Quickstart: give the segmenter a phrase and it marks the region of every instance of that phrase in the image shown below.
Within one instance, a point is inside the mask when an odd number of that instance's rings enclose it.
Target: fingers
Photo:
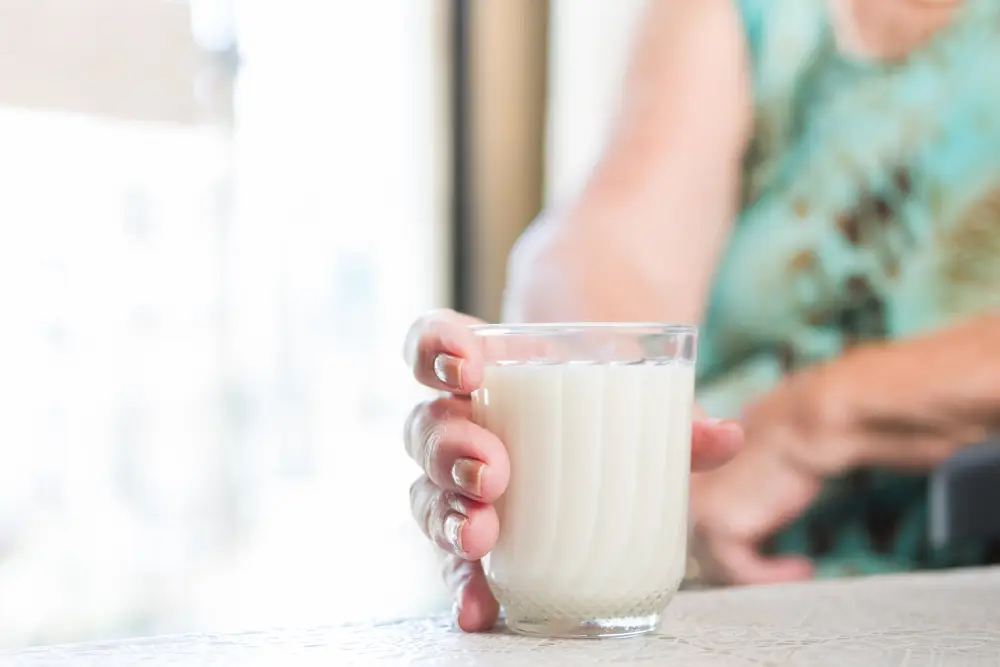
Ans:
[[[509,461],[505,447],[497,436],[471,421],[471,401],[449,395],[417,406],[407,420],[404,436],[408,453],[420,464],[431,481],[441,489],[461,494],[471,499],[489,503],[494,502],[505,490],[509,477]]]
[[[810,580],[814,575],[814,567],[810,560],[803,556],[789,556],[769,557],[761,555],[752,544],[739,541],[720,541],[715,544],[712,550],[720,578],[729,583],[737,585],[758,585]]]
[[[737,422],[727,421],[699,420],[692,424],[692,458],[691,462],[692,470],[696,472],[703,472],[717,468],[730,460],[742,447],[744,440],[743,428]]]
[[[469,394],[481,385],[483,374],[483,360],[475,339],[469,327],[475,324],[481,324],[480,320],[449,310],[439,310],[424,316],[413,325],[407,335],[404,350],[404,356],[418,381],[431,388],[461,394]]]
[[[420,527],[432,542],[446,552],[468,560],[478,560],[487,554],[495,545],[499,531],[499,521],[495,510],[491,505],[483,504],[437,486],[425,475],[411,486],[410,499],[412,512]]]
[[[951,433],[927,432],[894,433],[890,434],[876,432],[855,437],[851,443],[846,443],[841,449],[853,452],[849,457],[851,467],[891,468],[904,471],[925,472],[935,468],[969,444],[984,441],[988,436],[987,430],[973,426],[972,428],[954,429]]]
[[[455,600],[457,624],[464,632],[478,632],[490,630],[498,620],[500,608],[490,590],[479,561],[467,561],[450,555],[445,562],[444,573],[445,581],[452,593]]]

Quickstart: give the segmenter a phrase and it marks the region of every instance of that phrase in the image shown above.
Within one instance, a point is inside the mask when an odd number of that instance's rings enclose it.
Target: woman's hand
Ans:
[[[761,553],[760,548],[763,542],[802,514],[812,503],[821,489],[822,478],[809,470],[799,467],[789,455],[792,439],[799,436],[783,422],[780,414],[768,414],[766,420],[757,415],[746,423],[746,446],[733,460],[717,470],[693,476],[691,485],[692,553],[699,567],[698,578],[711,583],[746,585],[774,583],[810,579],[814,568],[807,558],[792,556],[770,557]]]
[[[436,399],[416,406],[406,423],[405,438],[407,451],[423,469],[423,474],[410,489],[412,511],[424,533],[448,555],[444,575],[455,598],[458,624],[465,631],[480,631],[493,627],[500,610],[488,587],[479,560],[493,548],[499,531],[498,518],[492,504],[502,494],[508,483],[509,463],[503,443],[493,434],[472,422],[469,396],[483,380],[483,361],[469,327],[478,320],[450,311],[438,311],[417,320],[407,338],[405,356],[419,382],[447,393]],[[696,421],[692,438],[692,469],[709,470],[729,460],[742,444],[742,430],[732,422]]]
[[[824,479],[841,476],[853,469],[875,467],[926,473],[966,446],[980,442],[997,430],[1000,397],[1000,316],[984,316],[916,338],[864,345],[826,363],[805,369],[784,379],[778,387],[744,411],[746,446],[730,465],[692,480],[692,510],[695,530],[694,545],[707,579],[729,583],[760,583],[805,578],[811,574],[811,564],[800,558],[767,559],[758,552],[761,542],[802,514],[814,500]]]
[[[762,543],[805,512],[819,494],[824,479],[842,474],[857,464],[860,434],[849,427],[850,421],[840,412],[837,396],[844,391],[835,365],[823,365],[787,377],[773,390],[744,410],[743,421],[747,444],[734,460],[717,471],[693,477],[692,485],[693,552],[701,570],[700,577],[712,583],[739,584],[763,584],[812,578],[813,567],[807,558],[796,556],[768,557],[759,551]]]

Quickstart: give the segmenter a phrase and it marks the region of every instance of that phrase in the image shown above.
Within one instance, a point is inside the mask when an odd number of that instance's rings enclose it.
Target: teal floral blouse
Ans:
[[[738,0],[751,56],[756,130],[745,164],[741,213],[716,278],[700,350],[698,399],[712,413],[737,417],[745,404],[774,386],[785,373],[832,358],[861,341],[901,338],[941,328],[1000,306],[1000,1],[967,0],[953,23],[903,62],[888,64],[853,59],[837,51],[825,0]],[[859,574],[978,563],[996,556],[984,545],[953,545],[938,551],[927,540],[926,478],[867,469],[830,482],[817,506],[773,541],[775,551],[809,554],[817,560],[821,575]]]

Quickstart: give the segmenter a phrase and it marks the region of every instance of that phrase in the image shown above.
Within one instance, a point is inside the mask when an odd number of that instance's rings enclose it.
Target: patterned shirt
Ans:
[[[747,402],[774,387],[785,373],[837,356],[859,342],[901,338],[931,331],[1000,307],[1000,1],[966,0],[951,24],[902,62],[885,63],[855,59],[837,50],[826,0],[738,0],[751,58],[755,118],[754,135],[745,162],[741,212],[717,275],[700,347],[699,400],[712,414],[737,417]],[[866,469],[829,483],[817,506],[774,540],[773,550],[808,554],[817,559],[821,574],[838,575],[978,563],[989,558],[984,545],[956,545],[940,551],[930,548],[927,538],[926,477]]]

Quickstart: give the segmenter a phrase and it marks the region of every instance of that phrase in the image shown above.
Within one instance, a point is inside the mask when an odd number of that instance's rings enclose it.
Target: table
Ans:
[[[1000,663],[1000,568],[957,571],[945,574],[916,574],[779,586],[681,593],[671,606],[661,634],[625,640],[538,640],[499,632],[474,636],[458,633],[446,617],[406,620],[379,624],[225,635],[196,635],[41,648],[0,654],[0,665],[72,667],[261,665],[347,667],[358,665],[403,665],[415,667],[525,667],[539,665],[582,667],[590,665],[668,665],[672,667],[923,667],[997,667]]]

